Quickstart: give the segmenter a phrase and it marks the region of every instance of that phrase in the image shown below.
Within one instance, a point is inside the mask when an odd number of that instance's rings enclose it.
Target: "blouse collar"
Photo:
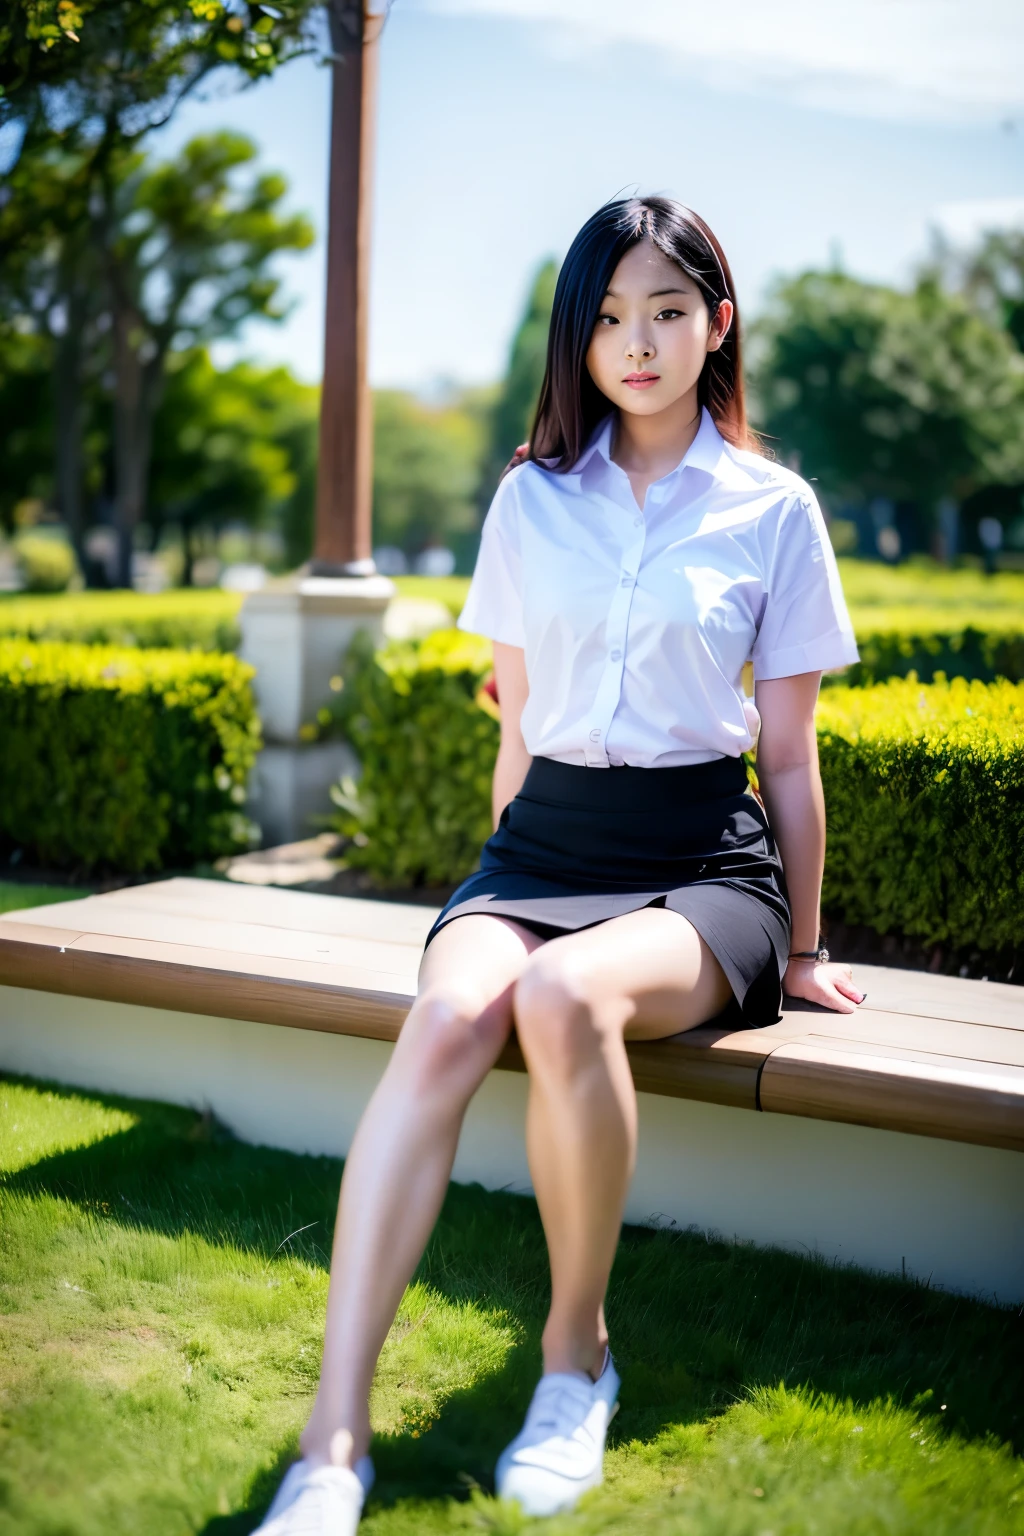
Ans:
[[[694,439],[678,465],[662,479],[668,479],[677,475],[685,468],[696,469],[714,478],[721,478],[731,464],[726,443],[719,432],[706,405],[702,410],[700,426]],[[598,461],[602,468],[622,472],[611,460],[611,447],[615,417],[612,412],[600,423],[574,467],[563,477],[567,480],[581,478],[588,466]]]

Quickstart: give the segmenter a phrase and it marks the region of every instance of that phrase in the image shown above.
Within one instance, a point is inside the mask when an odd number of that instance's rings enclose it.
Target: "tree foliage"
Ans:
[[[931,260],[924,270],[924,277],[940,281],[948,288],[963,295],[985,318],[1009,332],[1020,350],[1024,351],[1024,228],[989,230],[975,247],[961,251],[945,241],[938,240]]]
[[[219,69],[251,83],[317,43],[314,0],[280,0],[266,7],[237,0],[13,0],[0,17],[0,114],[7,178],[0,222],[5,274],[4,313],[20,310],[53,341],[57,499],[77,543],[81,536],[87,398],[91,372],[112,368],[117,423],[114,480],[122,581],[129,580],[132,531],[143,512],[153,413],[158,402],[164,358],[171,345],[203,342],[215,326],[230,331],[249,313],[272,314],[275,286],[261,267],[258,252],[309,243],[309,230],[271,233],[271,211],[284,185],[259,177],[246,209],[236,204],[218,221],[217,195],[232,168],[252,156],[220,135],[197,143],[155,177],[138,150],[144,135],[167,122],[184,99]],[[222,289],[201,322],[188,309],[212,276]],[[209,258],[215,246],[225,259],[212,275]],[[106,336],[97,344],[97,321],[108,321]]]
[[[311,0],[277,0],[273,6],[252,5],[236,0],[9,0],[0,20],[0,124],[15,122],[31,138],[47,131],[93,149],[98,164],[111,150],[136,142],[143,134],[167,121],[181,101],[215,70],[228,66],[250,81],[268,75],[283,62],[316,46]]]
[[[810,272],[780,285],[756,332],[759,354],[755,376],[761,405],[760,426],[786,455],[798,451],[802,470],[837,497],[859,501],[875,496],[912,500],[929,510],[945,495],[960,499],[980,486],[1019,476],[1024,468],[1024,362],[1006,333],[987,322],[965,299],[928,280],[907,293],[858,281],[840,272]]]
[[[22,153],[6,179],[5,195],[0,204],[0,312],[6,325],[39,341],[50,371],[50,401],[45,413],[52,427],[52,460],[47,477],[70,534],[81,557],[86,487],[90,478],[95,485],[96,465],[89,457],[90,397],[108,358],[107,338],[103,333],[104,293],[99,255],[91,238],[89,177],[84,156],[70,151],[58,136],[36,140],[31,151]]]
[[[198,526],[237,522],[260,528],[295,517],[295,502],[301,497],[304,510],[311,509],[315,483],[316,439],[319,389],[299,383],[284,367],[261,368],[245,362],[218,372],[204,349],[172,356],[164,397],[157,414],[150,496],[150,516],[155,532],[167,522],[179,525],[185,537],[188,585],[192,533]]]
[[[457,402],[435,407],[401,391],[379,390],[374,395],[374,472],[373,495],[374,535],[376,543],[396,545],[411,555],[433,543],[452,543],[452,536],[472,530],[476,522],[475,503],[483,445],[482,422]]]
[[[81,556],[84,491],[96,472],[95,443],[100,423],[113,471],[115,517],[121,540],[120,580],[128,585],[134,529],[146,520],[153,430],[169,356],[233,334],[248,317],[279,318],[286,312],[272,262],[278,251],[306,249],[313,241],[312,227],[304,217],[278,211],[287,186],[282,176],[254,167],[255,146],[241,135],[221,132],[192,139],[173,160],[154,163],[141,151],[124,152],[111,162],[102,197],[93,200],[94,229],[66,216],[67,207],[87,194],[82,159],[54,144],[21,158],[12,175],[10,196],[0,211],[0,235],[16,254],[0,279],[0,303],[12,332],[31,334],[42,344],[50,363],[56,457],[49,483]],[[14,365],[18,349],[12,339],[7,348]]]
[[[52,493],[53,476],[52,453],[53,421],[49,351],[43,338],[7,327],[0,329],[0,420],[2,424],[3,472],[0,476],[0,526],[8,533],[13,532],[15,508],[27,498],[47,499]]]
[[[537,270],[533,278],[525,307],[513,338],[506,374],[493,411],[486,464],[481,486],[484,509],[489,502],[502,472],[517,447],[529,438],[546,363],[547,343],[558,265],[554,258],[548,258]]]
[[[255,145],[242,135],[222,132],[192,139],[175,159],[151,168],[140,155],[123,165],[110,202],[112,227],[107,240],[113,358],[116,483],[115,515],[121,542],[121,582],[128,585],[133,531],[145,515],[153,423],[162,390],[167,357],[173,345],[186,348],[231,335],[251,316],[280,319],[285,311],[278,301],[279,281],[268,266],[280,250],[301,250],[313,243],[313,229],[302,216],[282,216],[277,209],[288,184],[279,175],[262,173],[245,183],[235,173],[255,160]]]

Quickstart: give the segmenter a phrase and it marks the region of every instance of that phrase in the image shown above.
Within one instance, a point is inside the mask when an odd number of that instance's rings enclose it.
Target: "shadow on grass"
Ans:
[[[756,1386],[799,1385],[860,1404],[890,1398],[901,1405],[948,1406],[942,1419],[969,1439],[991,1435],[1020,1447],[1024,1434],[1021,1361],[1024,1357],[1024,1324],[1019,1313],[931,1290],[926,1286],[688,1232],[628,1227],[623,1230],[608,1299],[609,1323],[623,1380],[622,1409],[613,1426],[614,1441],[649,1440],[669,1425],[691,1422],[722,1411]],[[108,1220],[173,1236],[190,1233],[270,1258],[284,1251],[327,1266],[341,1163],[240,1144],[210,1119],[173,1107],[91,1093],[78,1096],[137,1115],[137,1125],[86,1147],[51,1155],[5,1179],[7,1190],[58,1195]],[[419,1278],[450,1302],[471,1302],[506,1314],[524,1342],[509,1353],[502,1369],[452,1397],[422,1437],[409,1432],[378,1438],[373,1449],[379,1479],[373,1502],[457,1496],[476,1484],[489,1488],[496,1454],[516,1430],[536,1380],[548,1290],[546,1255],[536,1207],[530,1199],[453,1184],[419,1271]],[[202,1536],[240,1536],[254,1528],[294,1450],[283,1446],[278,1466],[254,1483],[245,1510],[209,1521]]]

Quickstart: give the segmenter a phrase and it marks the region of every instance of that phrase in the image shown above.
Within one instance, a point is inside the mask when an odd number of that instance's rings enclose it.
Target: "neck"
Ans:
[[[695,387],[671,406],[651,417],[619,411],[614,430],[612,448],[612,459],[628,472],[663,471],[663,466],[673,467],[679,463],[695,439],[701,422],[701,411]]]

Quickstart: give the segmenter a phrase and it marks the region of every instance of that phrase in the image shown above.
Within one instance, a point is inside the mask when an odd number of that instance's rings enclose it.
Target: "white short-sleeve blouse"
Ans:
[[[859,658],[834,556],[817,499],[807,484],[787,468],[725,443],[706,409],[694,442],[676,469],[649,487],[641,511],[625,472],[610,460],[613,418],[606,419],[571,472],[561,475],[527,462],[502,480],[484,524],[477,566],[458,626],[524,650],[530,692],[521,721],[529,754],[578,765],[671,766],[739,755],[753,746],[759,721],[740,678],[745,661],[752,658],[756,678],[767,679],[843,667]]]

